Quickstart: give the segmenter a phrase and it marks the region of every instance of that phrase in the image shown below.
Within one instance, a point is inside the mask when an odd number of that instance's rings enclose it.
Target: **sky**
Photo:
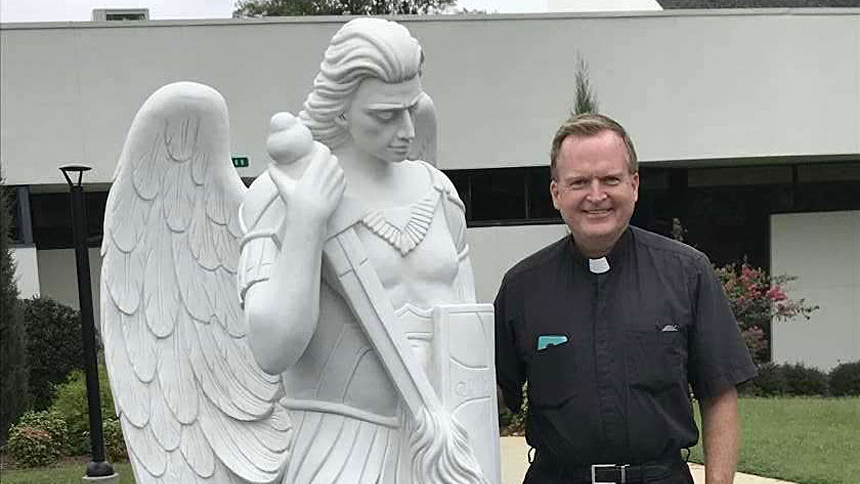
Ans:
[[[0,22],[87,21],[91,19],[91,11],[96,8],[149,8],[152,20],[167,19],[230,18],[236,0],[0,0]],[[614,10],[649,10],[660,9],[656,0],[458,0],[456,6],[471,9],[479,9],[491,13],[535,13],[571,10],[581,11]]]

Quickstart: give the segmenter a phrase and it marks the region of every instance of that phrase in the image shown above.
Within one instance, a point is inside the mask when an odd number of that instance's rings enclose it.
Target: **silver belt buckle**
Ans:
[[[627,480],[626,472],[629,465],[625,464],[624,465],[608,464],[600,464],[598,465],[591,465],[591,480],[592,484],[626,484]],[[597,481],[596,478],[597,469],[615,469],[620,470],[621,477],[621,481]]]

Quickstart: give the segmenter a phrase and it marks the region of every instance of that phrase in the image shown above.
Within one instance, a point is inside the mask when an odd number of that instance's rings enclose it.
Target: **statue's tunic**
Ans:
[[[409,483],[409,439],[404,433],[404,410],[395,387],[361,327],[335,284],[336,278],[324,276],[320,289],[320,310],[317,328],[305,352],[283,375],[284,395],[281,403],[291,410],[295,431],[291,460],[283,482],[294,484],[327,483]],[[424,196],[409,206],[367,212],[353,225],[395,307],[401,329],[406,335],[419,360],[426,370],[433,327],[430,315],[434,304],[466,302],[457,299],[456,280],[461,262],[467,255],[463,207],[449,181],[435,168],[422,162],[430,174],[430,187]],[[252,184],[241,212],[242,226],[245,231],[238,277],[241,297],[254,284],[268,279],[279,250],[278,231],[284,217],[285,206],[269,176],[265,173]],[[415,284],[401,284],[403,276],[415,280]]]

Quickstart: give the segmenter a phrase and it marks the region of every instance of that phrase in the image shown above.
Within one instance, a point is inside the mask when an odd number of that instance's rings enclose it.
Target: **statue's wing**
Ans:
[[[411,160],[422,160],[434,166],[437,166],[437,132],[438,126],[434,103],[428,94],[422,93],[417,105],[413,109],[413,120],[415,132],[415,138],[408,154],[407,158]]]
[[[115,401],[138,483],[274,483],[288,462],[292,428],[286,410],[277,402],[281,395],[280,377],[265,374],[256,363],[247,342],[247,328],[236,290],[235,276],[239,252],[238,208],[245,189],[230,160],[227,109],[222,96],[209,87],[191,83],[175,83],[159,89],[143,105],[133,122],[121,156],[105,212],[101,290],[102,329],[106,361]]]

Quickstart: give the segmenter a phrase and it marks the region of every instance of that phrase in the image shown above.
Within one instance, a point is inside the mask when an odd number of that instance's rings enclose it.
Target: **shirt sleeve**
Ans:
[[[728,300],[716,274],[707,258],[699,260],[694,285],[696,291],[694,296],[695,306],[694,319],[689,344],[689,365],[688,374],[691,385],[697,398],[703,399],[719,395],[724,391],[756,376],[757,371],[742,338]]]
[[[506,406],[514,412],[518,412],[522,404],[523,396],[522,387],[525,380],[524,366],[518,354],[514,326],[517,313],[510,303],[517,299],[511,296],[507,277],[503,281],[494,303],[495,325],[495,357],[497,382],[502,392]]]

